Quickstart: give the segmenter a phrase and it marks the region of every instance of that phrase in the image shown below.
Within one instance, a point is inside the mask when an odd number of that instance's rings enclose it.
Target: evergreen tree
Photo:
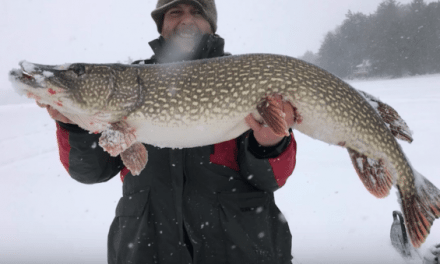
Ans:
[[[363,60],[367,58],[366,51],[366,34],[368,22],[368,17],[363,14],[359,13],[354,14],[350,11],[346,14],[346,18],[341,26],[337,28],[334,33],[328,33],[318,53],[318,65],[343,78],[347,77],[351,75],[356,65],[360,64]]]
[[[371,59],[367,52],[369,32],[369,18],[365,15],[361,13],[353,13],[349,11],[340,29],[340,37],[343,44],[343,50],[345,51],[345,55],[343,58],[346,64],[346,76],[350,76],[356,68],[356,66],[360,64],[365,60]]]
[[[401,5],[395,0],[384,0],[378,7],[375,13],[369,16],[359,13],[348,12],[343,23],[332,32],[327,33],[316,57],[313,53],[303,55],[308,59],[331,72],[343,78],[350,77],[358,64],[368,60],[371,64],[370,76],[384,76],[399,77],[403,75],[413,75],[440,72],[440,1],[427,4],[422,0],[413,0],[409,5]]]
[[[440,2],[434,2],[429,4],[425,10],[426,22],[425,29],[427,33],[425,36],[426,38],[426,46],[427,52],[425,62],[427,69],[426,73],[440,73]]]
[[[336,75],[342,78],[347,75],[347,69],[346,71],[347,66],[345,60],[342,58],[346,55],[342,46],[339,30],[338,29],[335,33],[331,32],[327,33],[325,38],[318,53],[319,54],[318,59],[318,65]]]
[[[426,66],[428,52],[427,47],[428,36],[429,34],[427,24],[426,10],[427,6],[423,0],[414,0],[408,7],[408,12],[405,17],[405,35],[403,40],[405,41],[405,59],[402,63],[404,68],[412,75],[421,74],[427,72],[427,64]]]
[[[314,53],[311,51],[306,51],[304,55],[298,58],[301,59],[305,61],[313,64],[317,64],[318,59],[318,55]]]
[[[375,32],[371,39],[373,42],[369,49],[372,60],[373,67],[375,75],[399,77],[403,75],[402,68],[402,62],[405,57],[405,50],[404,45],[405,41],[402,39],[404,28],[402,19],[403,15],[399,9],[399,4],[394,0],[386,0],[380,4],[375,14],[372,29]]]

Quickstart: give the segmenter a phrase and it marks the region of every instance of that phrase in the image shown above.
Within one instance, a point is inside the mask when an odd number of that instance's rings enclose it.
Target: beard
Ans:
[[[189,60],[194,59],[197,54],[203,36],[203,32],[195,26],[191,25],[178,26],[171,36],[166,40],[161,57],[160,62],[173,62]]]

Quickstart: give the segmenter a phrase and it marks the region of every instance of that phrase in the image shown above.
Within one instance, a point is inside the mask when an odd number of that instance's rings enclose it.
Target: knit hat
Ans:
[[[158,32],[161,33],[162,28],[163,24],[164,14],[171,8],[179,4],[190,4],[194,5],[199,8],[202,13],[203,17],[210,23],[213,33],[215,33],[217,28],[217,13],[215,4],[215,0],[158,0],[155,11],[154,9],[151,15],[153,19],[157,25]]]

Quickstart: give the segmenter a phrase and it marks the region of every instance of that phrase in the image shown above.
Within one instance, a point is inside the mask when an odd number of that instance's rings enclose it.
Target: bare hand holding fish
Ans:
[[[58,121],[69,124],[74,124],[74,123],[58,111],[51,106],[42,104],[37,101],[37,105],[42,108],[45,108],[50,116],[51,116],[51,118],[57,121]]]
[[[272,146],[278,144],[282,140],[283,136],[275,133],[267,124],[258,122],[252,114],[249,114],[245,119],[246,122],[253,131],[256,139],[259,144],[263,146]],[[294,124],[294,112],[293,108],[289,103],[282,100],[281,96],[275,97],[275,102],[277,107],[281,111],[280,114],[284,115],[286,123],[288,127],[292,127]]]

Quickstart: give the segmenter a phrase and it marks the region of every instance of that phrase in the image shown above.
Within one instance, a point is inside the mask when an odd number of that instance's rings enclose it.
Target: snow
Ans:
[[[30,73],[34,73],[32,72],[36,71],[36,69],[35,65],[29,62],[26,61],[22,61],[18,64],[20,64],[25,72]]]
[[[365,170],[363,168],[363,158],[358,158],[356,159],[357,165],[360,171],[361,171]]]
[[[54,75],[54,73],[53,72],[43,71],[43,76],[46,77],[53,77]]]
[[[67,63],[59,65],[58,65],[53,68],[56,70],[64,70],[68,69],[71,65],[73,63]]]
[[[0,118],[3,122],[0,138],[0,167],[3,175],[0,190],[0,263],[11,264],[83,264],[106,263],[106,243],[108,229],[113,218],[117,202],[122,195],[121,182],[117,177],[107,183],[92,185],[80,184],[70,178],[59,161],[55,135],[55,122],[31,100],[16,94],[5,74],[24,59],[37,63],[53,65],[68,62],[112,63],[128,58],[145,59],[152,55],[147,42],[158,36],[156,28],[148,14],[156,5],[156,0],[107,1],[93,6],[87,1],[19,1],[0,1],[0,58]],[[339,147],[332,147],[295,132],[298,148],[298,162],[294,173],[283,188],[276,192],[276,200],[282,212],[279,217],[283,221],[287,220],[292,231],[294,263],[405,263],[391,245],[389,237],[393,210],[399,210],[395,188],[387,199],[377,199],[369,194],[357,176],[346,151]],[[272,6],[269,13],[264,1],[256,5],[254,0],[234,1],[234,9],[230,5],[230,1],[216,1],[219,14],[219,34],[226,39],[226,50],[234,54],[257,52],[300,56],[307,50],[317,51],[324,34],[342,22],[348,9],[371,14],[382,0],[366,1],[351,0],[349,5],[321,0],[315,3],[284,1]],[[394,107],[414,132],[413,144],[401,143],[412,165],[433,183],[440,188],[438,157],[440,143],[438,139],[440,104],[440,74],[411,78],[350,82],[354,87],[368,92]],[[440,241],[440,220],[436,220],[421,252]],[[58,69],[67,69],[71,64],[63,64]],[[407,4],[410,0],[398,1]],[[358,7],[368,5],[368,9]]]
[[[276,199],[288,222],[293,236],[292,251],[295,258],[294,263],[405,263],[391,245],[389,237],[392,220],[392,211],[400,209],[397,199],[395,187],[391,192],[390,196],[384,199],[378,199],[369,194],[357,176],[351,164],[347,151],[341,148],[329,146],[296,132],[298,147],[297,167],[285,187],[276,192]],[[356,88],[369,93],[395,108],[414,133],[414,142],[410,144],[400,141],[399,142],[413,166],[438,187],[440,183],[437,155],[440,144],[436,137],[439,128],[440,98],[440,75],[433,75],[391,80],[357,81],[349,82]],[[432,227],[430,235],[421,249],[422,255],[428,247],[440,242],[440,221],[437,220]]]
[[[120,178],[116,177],[107,183],[86,185],[73,181],[65,171],[59,160],[55,134],[55,124],[43,109],[28,101],[22,102],[2,98],[0,106],[0,118],[5,125],[0,135],[0,165],[3,175],[0,187],[0,224],[1,228],[0,251],[0,263],[105,263],[107,231],[114,216],[116,204],[122,194]],[[346,150],[323,143],[296,132],[295,134],[298,145],[297,167],[285,186],[276,193],[276,201],[283,213],[279,219],[288,221],[293,236],[292,247],[295,263],[406,263],[392,247],[389,236],[393,210],[400,210],[395,189],[386,199],[378,199],[369,194],[357,176]],[[436,136],[440,127],[438,116],[440,112],[440,74],[403,79],[350,82],[354,87],[374,95],[395,108],[415,133],[412,145],[400,142],[412,165],[433,183],[440,188],[440,181],[437,155],[440,144]],[[440,242],[440,219],[432,227],[430,235],[421,249],[422,255],[428,247]],[[5,96],[16,96],[6,92]]]

